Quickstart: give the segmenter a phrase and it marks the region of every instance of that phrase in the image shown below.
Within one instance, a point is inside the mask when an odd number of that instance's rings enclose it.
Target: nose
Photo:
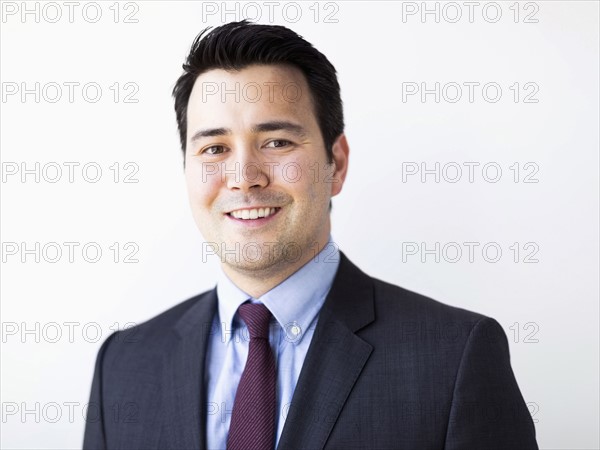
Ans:
[[[269,165],[264,162],[254,149],[245,146],[237,149],[233,152],[235,157],[231,158],[227,163],[223,174],[225,178],[227,189],[240,190],[247,192],[254,188],[265,188],[270,182],[267,170]]]

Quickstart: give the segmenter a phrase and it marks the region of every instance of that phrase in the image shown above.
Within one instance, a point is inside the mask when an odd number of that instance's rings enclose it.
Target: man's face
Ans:
[[[188,103],[188,126],[185,173],[190,202],[194,218],[209,248],[219,254],[222,262],[232,269],[266,275],[307,261],[317,253],[327,241],[330,232],[329,207],[330,198],[340,192],[346,172],[347,147],[344,135],[334,145],[335,164],[328,164],[323,139],[315,115],[309,88],[303,75],[297,68],[283,65],[252,65],[240,71],[210,70],[197,78]]]

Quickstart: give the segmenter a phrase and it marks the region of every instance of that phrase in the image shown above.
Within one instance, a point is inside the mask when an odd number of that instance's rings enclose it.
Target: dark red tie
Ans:
[[[275,441],[276,377],[275,361],[269,342],[269,325],[271,317],[270,311],[262,304],[243,303],[239,308],[238,312],[248,328],[250,336],[249,350],[247,360],[236,393],[227,442],[227,450],[273,450]]]

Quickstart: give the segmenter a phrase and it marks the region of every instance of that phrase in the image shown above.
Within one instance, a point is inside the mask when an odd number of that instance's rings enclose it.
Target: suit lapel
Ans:
[[[350,262],[344,254],[340,251],[340,264],[331,289],[321,310],[315,331],[299,377],[279,443],[278,449],[301,448],[322,449],[352,389],[372,351],[372,346],[357,336],[355,332],[374,321],[373,288],[370,278]]]
[[[164,441],[169,443],[169,448],[183,448],[197,450],[204,450],[206,443],[206,395],[204,385],[204,370],[208,339],[211,333],[212,321],[216,311],[217,301],[216,288],[201,296],[178,322],[172,331],[174,340],[174,344],[166,357],[164,368],[164,385],[166,425],[163,431]]]

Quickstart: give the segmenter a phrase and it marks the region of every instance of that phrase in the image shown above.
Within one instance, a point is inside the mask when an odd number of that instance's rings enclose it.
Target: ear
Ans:
[[[334,168],[334,171],[330,180],[331,184],[331,195],[332,197],[340,193],[345,180],[348,168],[349,158],[349,148],[345,134],[342,133],[334,142],[332,148]]]

